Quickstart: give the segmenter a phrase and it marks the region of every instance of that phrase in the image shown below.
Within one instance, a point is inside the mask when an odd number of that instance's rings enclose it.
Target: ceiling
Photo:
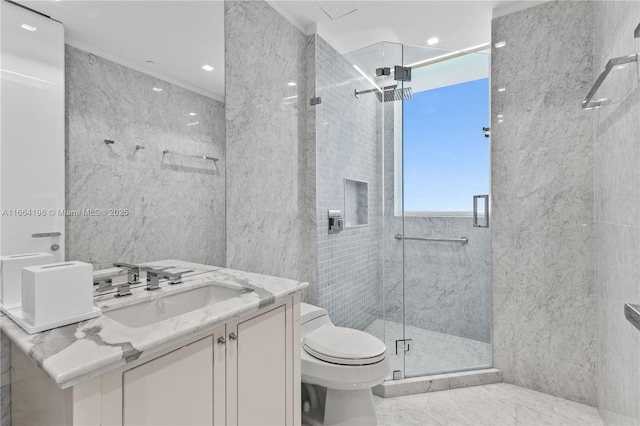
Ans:
[[[68,44],[219,100],[224,101],[224,4],[222,0],[181,1],[51,0],[17,0],[17,2],[52,17],[65,25],[65,36]],[[270,4],[290,21],[308,35],[317,32],[341,53],[347,53],[380,41],[387,41],[426,47],[428,38],[437,37],[441,41],[434,47],[457,50],[488,43],[490,39],[491,18],[544,2],[540,1],[501,1],[497,0],[477,1],[391,1],[367,0],[333,1],[299,0],[295,1],[269,0]],[[214,71],[206,71],[201,68],[206,64],[213,66]]]
[[[224,3],[220,1],[88,1],[44,1],[16,0],[21,4],[50,16],[64,24],[66,42],[71,45],[221,101],[224,101]],[[203,64],[214,67],[213,71],[202,70]],[[156,64],[146,63],[150,60]]]
[[[383,1],[370,0],[328,1],[303,0],[297,1],[267,0],[271,5],[307,34],[316,32],[341,53],[351,52],[379,41],[395,42],[416,46],[427,46],[427,40],[437,36],[439,42],[435,47],[452,50],[460,50],[490,42],[492,18],[539,4],[545,1],[491,0],[465,1],[461,0]]]

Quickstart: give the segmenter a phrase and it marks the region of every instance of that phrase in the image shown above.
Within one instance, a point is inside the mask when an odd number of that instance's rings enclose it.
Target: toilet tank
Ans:
[[[301,314],[300,317],[300,333],[302,338],[307,333],[313,331],[322,325],[328,324],[332,324],[325,309],[305,303],[300,303]]]

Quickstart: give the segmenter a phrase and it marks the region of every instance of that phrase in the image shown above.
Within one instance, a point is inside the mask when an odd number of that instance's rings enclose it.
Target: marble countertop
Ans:
[[[155,268],[171,267],[168,272],[194,271],[184,274],[182,284],[171,286],[162,280],[160,289],[152,292],[146,291],[143,285],[132,290],[133,295],[122,298],[114,298],[112,294],[105,294],[95,297],[94,304],[103,310],[103,315],[97,318],[30,335],[6,316],[0,316],[1,329],[7,336],[63,389],[100,375],[115,368],[153,353],[196,335],[204,334],[232,319],[252,313],[263,307],[277,302],[308,287],[308,283],[241,271],[174,260],[144,263]],[[237,297],[205,307],[143,327],[134,328],[128,327],[104,315],[107,311],[203,286],[212,281],[233,288],[241,288],[253,290]],[[106,273],[98,270],[97,275]]]

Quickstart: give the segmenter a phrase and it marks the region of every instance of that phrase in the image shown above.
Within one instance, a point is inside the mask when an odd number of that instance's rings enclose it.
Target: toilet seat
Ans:
[[[304,350],[313,357],[330,363],[342,365],[368,365],[377,363],[385,359],[386,355],[386,345],[378,339],[362,331],[330,325],[323,325],[310,333],[304,336],[302,341]]]

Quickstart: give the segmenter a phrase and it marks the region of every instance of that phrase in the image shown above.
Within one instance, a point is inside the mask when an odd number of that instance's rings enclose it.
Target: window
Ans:
[[[489,145],[481,130],[489,124],[489,78],[476,79],[415,92],[412,99],[404,101],[403,132],[400,142],[404,144],[404,164],[396,151],[396,168],[404,171],[404,209],[406,215],[453,216],[466,216],[472,213],[473,195],[489,194]],[[396,212],[403,206],[396,200]]]

